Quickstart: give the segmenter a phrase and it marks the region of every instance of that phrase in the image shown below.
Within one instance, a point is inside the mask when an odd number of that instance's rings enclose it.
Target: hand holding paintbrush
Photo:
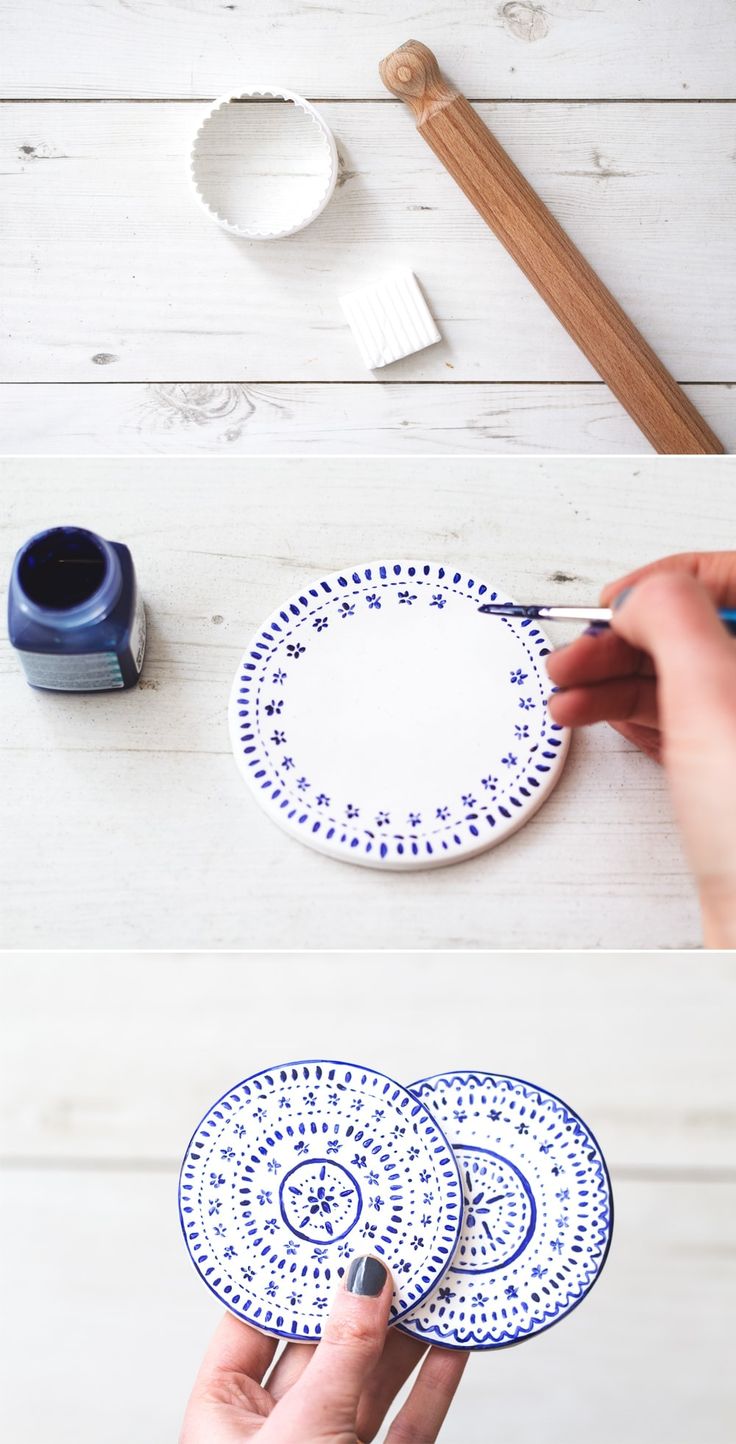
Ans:
[[[666,767],[678,821],[700,896],[707,945],[736,947],[736,648],[721,618],[736,611],[736,551],[671,556],[633,573],[605,588],[600,601],[610,609],[610,626],[597,627],[548,657],[548,674],[556,689],[548,704],[555,722],[571,728],[607,720],[619,733]]]

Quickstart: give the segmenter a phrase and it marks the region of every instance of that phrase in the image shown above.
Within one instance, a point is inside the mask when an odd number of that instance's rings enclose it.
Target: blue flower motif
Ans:
[[[510,752],[501,759],[502,763],[508,767],[512,767],[516,765],[518,760],[516,756]]]
[[[324,1310],[327,1306],[328,1301],[326,1297],[321,1297],[314,1300],[314,1307],[320,1310]]]
[[[279,1172],[281,1165],[274,1157],[268,1161],[267,1166],[268,1171],[274,1174]]]
[[[385,1113],[384,1109],[379,1108],[374,1110],[372,1116],[374,1120],[379,1121],[384,1117]]]
[[[287,654],[293,659],[296,660],[304,654],[306,649],[304,644],[300,642],[296,642],[287,644],[286,649]]]
[[[287,674],[283,669],[280,668],[272,675],[272,682],[278,685],[283,685],[286,678]]]
[[[543,1154],[549,1154],[552,1150],[552,1144],[548,1142],[540,1145],[539,1151]]]
[[[416,594],[410,594],[408,590],[398,591],[398,596],[399,604],[402,604],[410,606],[416,601]]]
[[[527,675],[520,669],[518,668],[510,672],[510,679],[511,683],[521,685],[527,680],[528,673]]]
[[[428,1183],[431,1179],[431,1175],[428,1170],[424,1169],[420,1171],[419,1177],[421,1183]]]
[[[315,1247],[312,1256],[317,1262],[324,1262],[327,1258],[327,1248]]]
[[[362,1231],[365,1238],[371,1239],[375,1237],[377,1230],[377,1226],[374,1222],[367,1222],[364,1226]]]
[[[283,756],[281,760],[281,766],[286,771],[293,770],[295,765],[292,756]]]
[[[366,1180],[366,1184],[371,1187],[374,1187],[378,1184],[379,1178],[378,1174],[372,1170],[367,1176]]]
[[[505,1290],[505,1294],[508,1299],[514,1299],[518,1298],[518,1292],[517,1287],[510,1283]]]
[[[298,1245],[295,1239],[288,1238],[285,1247],[285,1251],[288,1256],[295,1256],[298,1252]]]
[[[411,1248],[418,1249],[423,1248],[424,1244],[424,1240],[422,1236],[414,1235],[411,1241],[410,1246]]]
[[[419,1149],[413,1145],[407,1148],[407,1158],[413,1162],[419,1155]]]
[[[321,793],[317,795],[316,801],[317,805],[322,806],[329,806],[330,799],[325,793]]]
[[[369,609],[381,609],[381,602],[380,597],[375,593],[367,595],[366,600]]]
[[[383,826],[390,823],[390,816],[387,812],[383,811],[376,816],[376,825]]]
[[[529,738],[529,726],[525,724],[515,724],[515,734],[516,738],[521,740]]]
[[[521,1135],[525,1135],[529,1133],[529,1128],[527,1124],[522,1121],[517,1126],[515,1131]]]
[[[532,697],[523,697],[519,699],[519,705],[520,709],[527,711],[535,709],[536,705]]]
[[[339,613],[343,619],[346,619],[353,616],[355,611],[355,604],[344,601],[340,604]]]
[[[563,1231],[569,1227],[569,1219],[563,1215],[556,1220],[556,1226],[558,1230]]]
[[[236,1256],[237,1256],[237,1251],[234,1246],[231,1244],[224,1249],[223,1253],[223,1257],[229,1260]]]
[[[282,745],[286,743],[286,735],[283,731],[277,730],[272,734],[271,739],[272,742],[277,745]]]
[[[550,1240],[550,1247],[558,1253],[558,1254],[562,1252],[563,1245],[562,1240],[558,1239]]]
[[[482,781],[483,788],[494,793],[497,789],[498,778],[490,774],[480,780]]]
[[[556,1196],[557,1200],[563,1202],[569,1200],[570,1194],[568,1187],[557,1192]]]
[[[210,1174],[210,1186],[213,1188],[221,1187],[226,1181],[225,1174],[212,1172]]]
[[[279,715],[282,711],[284,703],[283,704],[283,699],[276,700],[272,698],[264,707],[265,712],[268,717]]]
[[[235,1156],[235,1152],[232,1147],[228,1146],[220,1149],[221,1157],[225,1160],[232,1160]]]
[[[378,1212],[383,1206],[383,1200],[379,1193],[368,1198],[368,1207]]]
[[[303,1104],[307,1107],[314,1107],[317,1101],[316,1094],[313,1090],[309,1090],[303,1097]]]
[[[532,1277],[541,1278],[545,1276],[548,1272],[547,1268],[543,1268],[539,1265],[535,1265],[531,1271]]]
[[[272,1192],[269,1190],[261,1190],[257,1196],[257,1201],[260,1206],[264,1206],[272,1202]]]
[[[333,1155],[339,1152],[342,1145],[337,1139],[331,1139],[327,1141],[326,1151],[328,1155]]]
[[[500,1110],[496,1109],[490,1109],[488,1115],[489,1119],[492,1121],[499,1121],[501,1117]]]
[[[365,1168],[367,1164],[366,1154],[356,1154],[352,1160],[352,1166],[363,1168]]]
[[[276,1234],[278,1227],[278,1223],[276,1218],[270,1218],[265,1221],[263,1226],[266,1231],[271,1234]]]
[[[309,789],[311,785],[307,779],[303,776],[297,779],[297,787],[302,793]]]
[[[287,1095],[282,1095],[278,1101],[278,1106],[280,1110],[291,1110],[291,1101]]]
[[[455,1292],[448,1287],[445,1286],[440,1288],[438,1297],[443,1302],[450,1302],[455,1296]]]
[[[277,1295],[277,1286],[274,1280],[269,1280],[269,1281],[265,1288],[265,1292],[268,1297],[273,1298]]]
[[[436,809],[436,816],[438,820],[445,821],[449,819],[450,813],[448,806],[441,806]]]
[[[359,816],[359,808],[350,802],[346,808],[346,818],[350,820],[357,819]]]
[[[240,1271],[243,1277],[246,1282],[251,1282],[255,1276],[255,1272],[253,1268],[249,1266],[242,1266]]]
[[[463,1123],[467,1118],[467,1114],[465,1110],[459,1108],[454,1110],[453,1115],[455,1119],[458,1123]]]
[[[221,1209],[222,1205],[220,1200],[215,1200],[209,1199],[208,1213],[210,1217],[219,1214]]]
[[[463,795],[461,799],[462,805],[466,808],[472,808],[477,805],[475,797],[469,793]]]
[[[227,1230],[225,1226],[221,1224],[216,1224],[213,1228],[213,1232],[216,1236],[220,1236],[222,1237],[226,1236]]]
[[[429,605],[442,609],[446,604],[446,598],[441,594],[434,594]]]
[[[238,1124],[234,1126],[234,1131],[237,1137],[241,1140],[246,1134],[247,1130],[244,1124]]]
[[[329,624],[327,617],[320,616],[315,619],[312,624],[313,628],[318,632],[325,630]]]
[[[421,814],[414,812],[410,812],[408,815],[408,824],[412,827],[419,827],[421,824]]]
[[[471,1302],[472,1306],[478,1308],[483,1307],[488,1301],[488,1297],[479,1292],[472,1298]]]
[[[299,1140],[294,1146],[294,1151],[296,1154],[303,1155],[308,1153],[308,1144],[303,1140]]]

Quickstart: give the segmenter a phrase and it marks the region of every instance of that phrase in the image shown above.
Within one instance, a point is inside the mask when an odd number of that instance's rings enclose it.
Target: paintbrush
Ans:
[[[489,615],[512,619],[529,620],[585,622],[599,626],[609,626],[613,615],[613,609],[597,606],[539,604],[488,603],[479,607],[479,612]],[[730,633],[736,636],[736,609],[719,609],[718,615]]]

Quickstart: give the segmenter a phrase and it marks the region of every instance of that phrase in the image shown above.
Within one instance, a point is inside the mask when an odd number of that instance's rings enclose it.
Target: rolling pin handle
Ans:
[[[436,58],[431,50],[420,42],[410,40],[382,60],[379,67],[380,76],[387,89],[398,98],[406,102],[414,112],[418,127],[422,125],[429,117],[459,97],[459,92],[448,84],[442,75]]]

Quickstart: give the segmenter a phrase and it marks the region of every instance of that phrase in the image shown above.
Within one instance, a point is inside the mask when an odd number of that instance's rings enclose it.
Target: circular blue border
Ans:
[[[420,1305],[433,1291],[449,1269],[459,1240],[463,1217],[463,1188],[455,1154],[442,1129],[431,1112],[421,1100],[416,1098],[410,1089],[380,1070],[344,1060],[317,1058],[295,1059],[262,1068],[238,1081],[209,1106],[190,1136],[179,1171],[177,1187],[177,1200],[180,1225],[188,1256],[197,1275],[224,1308],[261,1333],[295,1342],[318,1343],[321,1335],[302,1334],[273,1328],[266,1329],[229,1304],[206,1279],[199,1269],[190,1249],[183,1215],[182,1196],[184,1172],[191,1149],[198,1135],[213,1111],[226,1102],[235,1091],[265,1075],[277,1074],[284,1070],[309,1066],[344,1068],[385,1080],[387,1084],[397,1089],[422,1111],[447,1153],[447,1164],[455,1173],[457,1184],[457,1226],[454,1231],[447,1226],[448,1239],[446,1245],[448,1257],[431,1282],[416,1300],[391,1318],[389,1327],[395,1327],[404,1315]]]
[[[239,664],[231,691],[229,710],[230,738],[237,764],[252,792],[264,803],[267,814],[287,832],[334,858],[390,869],[437,866],[469,858],[511,835],[522,822],[528,820],[547,797],[534,798],[541,786],[540,777],[554,772],[553,787],[559,780],[569,747],[569,732],[547,717],[545,737],[535,747],[543,749],[518,772],[515,780],[494,804],[480,805],[434,829],[430,836],[407,829],[386,834],[316,813],[311,804],[295,796],[258,743],[259,716],[257,691],[251,699],[257,672],[271,654],[307,616],[352,587],[362,588],[366,582],[379,586],[399,586],[403,581],[437,586],[461,592],[466,600],[497,600],[500,594],[484,583],[437,562],[388,561],[362,564],[353,569],[331,573],[292,596],[254,635]],[[520,639],[533,667],[553,650],[550,640],[532,619],[500,619]]]
[[[565,1320],[588,1296],[597,1283],[605,1267],[609,1256],[614,1231],[614,1197],[610,1174],[605,1156],[596,1136],[585,1120],[561,1097],[543,1086],[522,1078],[499,1071],[466,1069],[449,1071],[444,1070],[416,1081],[408,1086],[410,1090],[438,1081],[449,1083],[455,1079],[473,1079],[479,1083],[488,1078],[516,1083],[546,1095],[558,1103],[583,1126],[596,1148],[608,1192],[609,1206],[608,1229],[605,1246],[597,1271],[578,1299],[555,1318],[518,1338],[490,1344],[460,1344],[440,1340],[428,1335],[422,1335],[426,1343],[444,1349],[462,1352],[492,1352],[497,1350],[516,1347],[546,1332]],[[415,1339],[418,1335],[399,1322],[398,1327],[400,1331]]]

